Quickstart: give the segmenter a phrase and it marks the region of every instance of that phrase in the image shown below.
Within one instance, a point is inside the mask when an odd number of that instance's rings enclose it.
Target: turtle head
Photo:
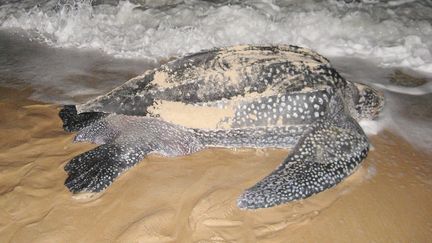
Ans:
[[[357,95],[353,95],[354,107],[354,113],[358,120],[364,119],[368,119],[370,120],[376,118],[382,109],[385,103],[384,98],[384,94],[380,91],[373,88],[367,85],[359,83],[353,83],[357,91]]]

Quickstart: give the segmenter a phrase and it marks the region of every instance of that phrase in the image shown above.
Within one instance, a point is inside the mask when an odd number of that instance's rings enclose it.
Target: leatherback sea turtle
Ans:
[[[177,59],[130,80],[121,86],[84,104],[73,106],[64,106],[60,113],[66,131],[79,131],[74,141],[88,141],[101,145],[94,149],[79,155],[66,164],[65,169],[69,175],[64,184],[74,193],[85,192],[100,192],[110,185],[117,176],[143,159],[147,154],[156,153],[168,156],[186,155],[208,147],[294,148],[277,169],[242,194],[238,200],[238,207],[252,209],[269,207],[310,196],[334,185],[350,174],[367,155],[369,146],[368,140],[357,121],[364,118],[375,118],[384,104],[383,94],[365,85],[347,81],[334,70],[327,59],[308,49],[295,46],[258,46],[244,45],[203,51]]]

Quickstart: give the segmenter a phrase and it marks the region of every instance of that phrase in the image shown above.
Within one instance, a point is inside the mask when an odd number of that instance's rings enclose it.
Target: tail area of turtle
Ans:
[[[66,105],[60,110],[59,115],[63,122],[63,129],[68,132],[71,132],[78,131],[94,122],[102,117],[106,116],[106,114],[105,113],[97,112],[87,112],[78,114],[77,110],[75,105]]]

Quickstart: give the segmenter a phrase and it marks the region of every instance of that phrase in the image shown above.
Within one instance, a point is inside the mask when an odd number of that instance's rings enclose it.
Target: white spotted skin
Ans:
[[[202,142],[192,134],[191,130],[172,124],[166,122],[156,118],[151,118],[134,116],[118,115],[112,114],[79,131],[75,138],[75,141],[86,141],[99,144],[110,143],[142,147],[152,152],[167,156],[177,156],[189,154],[197,151],[203,148]]]
[[[243,193],[238,200],[238,207],[244,209],[268,208],[295,200],[306,198],[335,185],[355,170],[358,165],[367,155],[369,148],[369,144],[367,138],[356,121],[347,115],[343,111],[339,110],[332,115],[332,119],[323,119],[313,124],[305,133],[295,147],[293,152],[288,157],[276,170]]]
[[[327,109],[329,101],[327,94],[332,92],[331,89],[326,89],[306,93],[296,92],[288,94],[277,95],[259,98],[246,102],[237,108],[234,117],[230,119],[230,127],[235,128],[264,127],[268,128],[271,127],[287,126],[311,124],[325,113]],[[319,104],[317,99],[311,102],[309,97],[317,97],[323,101]],[[289,102],[292,98],[301,100],[303,102]]]
[[[383,103],[382,94],[365,85],[354,84],[343,79],[331,66],[327,59],[310,50],[293,46],[236,46],[200,52],[175,60],[132,80],[104,95],[76,107],[78,111],[77,117],[93,117],[96,121],[77,120],[86,122],[75,138],[75,142],[88,141],[101,145],[74,158],[64,168],[69,173],[65,185],[74,193],[103,191],[123,172],[142,160],[147,154],[156,153],[168,156],[187,155],[208,147],[294,148],[286,160],[273,172],[245,191],[238,199],[238,207],[244,209],[266,208],[309,197],[339,183],[342,179],[351,174],[368,153],[369,144],[366,136],[355,119],[372,118],[381,110]],[[197,119],[191,114],[207,117],[217,109],[232,111],[215,116],[217,122],[206,128],[185,125],[176,120],[164,120],[161,103],[173,102],[190,108],[191,119]],[[174,116],[182,114],[185,110],[175,109],[170,111]],[[64,111],[64,117],[73,121],[74,115]],[[212,108],[206,113],[204,107]]]

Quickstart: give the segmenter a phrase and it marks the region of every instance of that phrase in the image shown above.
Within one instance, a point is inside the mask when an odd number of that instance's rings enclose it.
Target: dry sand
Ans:
[[[102,195],[93,201],[86,202],[75,200],[63,184],[66,177],[63,167],[67,160],[95,146],[88,144],[72,144],[73,135],[62,131],[60,121],[57,115],[58,107],[34,102],[27,99],[29,90],[0,89],[0,242],[373,242],[429,242],[432,238],[432,156],[417,150],[401,139],[386,131],[370,138],[375,148],[356,173],[335,187],[308,199],[268,209],[252,211],[242,211],[236,208],[236,197],[246,188],[252,185],[275,168],[288,153],[283,150],[245,150],[209,149],[190,156],[171,158],[151,156],[123,175]]]

